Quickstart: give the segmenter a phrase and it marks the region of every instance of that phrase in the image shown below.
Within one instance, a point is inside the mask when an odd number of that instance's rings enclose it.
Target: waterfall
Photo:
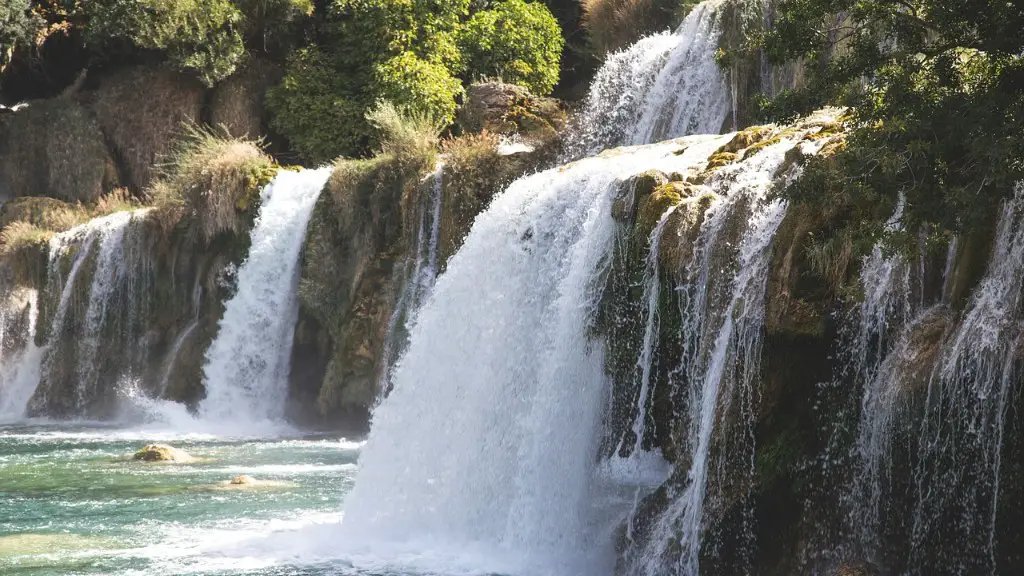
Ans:
[[[44,349],[37,346],[35,342],[36,324],[38,316],[38,295],[34,290],[28,292],[26,299],[27,309],[25,341],[24,345],[20,350],[4,355],[3,363],[0,367],[0,422],[19,420],[24,417],[28,404],[38,385],[42,358]],[[4,344],[7,337],[7,330],[11,314],[21,314],[25,309],[10,310],[6,305],[0,312],[0,352],[4,352]]]
[[[722,0],[708,0],[695,7],[675,32],[654,34],[621,51],[609,56],[593,81],[583,108],[569,136],[568,155],[574,158],[592,155],[605,148],[633,144],[645,144],[689,134],[719,133],[728,116],[731,106],[727,80],[714,59],[719,46],[719,10]]]
[[[390,391],[392,364],[407,346],[407,338],[417,311],[432,289],[439,270],[439,250],[443,195],[444,163],[439,161],[434,171],[425,181],[430,184],[429,197],[421,194],[417,201],[418,222],[415,246],[404,264],[401,290],[388,324],[382,355],[381,379],[378,385],[378,401]]]
[[[642,346],[636,365],[640,379],[635,418],[632,427],[634,438],[634,444],[629,452],[630,456],[637,456],[641,453],[646,430],[646,426],[649,415],[648,402],[651,392],[651,374],[658,337],[659,323],[658,307],[661,290],[659,259],[661,240],[670,216],[678,206],[673,206],[662,215],[650,237],[649,252],[645,265],[645,273],[643,293],[643,300],[646,304],[645,313],[646,318]],[[623,447],[621,441],[614,453],[620,454]]]
[[[679,289],[683,313],[682,333],[683,355],[680,371],[686,384],[689,460],[687,469],[677,468],[669,483],[668,506],[652,523],[646,542],[627,556],[629,573],[653,576],[664,574],[698,574],[704,534],[704,519],[709,501],[720,507],[728,503],[717,501],[725,497],[726,473],[748,478],[728,478],[729,483],[749,490],[754,464],[753,425],[763,332],[767,283],[772,242],[786,212],[786,203],[766,198],[794,141],[784,140],[765,148],[751,159],[719,170],[706,184],[723,198],[710,208],[694,248],[694,257],[686,272],[687,281]],[[741,236],[737,244],[732,237],[738,225]],[[728,429],[730,419],[738,429]],[[813,153],[809,146],[803,151]]]
[[[201,276],[197,275],[193,286],[191,303],[193,312],[193,317],[189,324],[184,328],[175,340],[168,355],[163,368],[157,395],[157,397],[163,397],[167,390],[170,378],[176,365],[182,347],[200,324],[202,291]]]
[[[316,202],[331,173],[330,167],[297,172],[282,170],[261,193],[261,207],[252,234],[252,244],[247,258],[238,270],[236,295],[228,301],[215,339],[206,353],[203,382],[206,388],[206,396],[199,408],[199,415],[206,420],[255,423],[282,419],[287,395],[287,381],[297,307],[297,288],[299,257],[304,241],[306,228]]]
[[[860,274],[864,297],[859,309],[859,320],[851,342],[846,345],[850,358],[846,369],[851,382],[863,386],[860,416],[854,450],[854,456],[858,467],[854,481],[850,522],[858,545],[865,549],[864,553],[873,555],[879,548],[878,526],[881,519],[881,500],[887,473],[894,412],[898,398],[898,383],[895,378],[895,362],[906,357],[909,335],[901,332],[908,324],[912,315],[910,266],[902,256],[885,254],[880,244],[873,247],[871,254],[864,259]],[[896,210],[885,226],[887,233],[900,230],[905,201],[901,195]]]
[[[606,387],[602,344],[586,337],[600,295],[616,228],[610,210],[617,191],[630,176],[652,167],[686,171],[724,143],[722,138],[697,137],[684,142],[633,149],[521,178],[510,186],[477,219],[461,250],[451,259],[412,327],[409,347],[393,372],[394,390],[376,410],[370,438],[362,454],[356,486],[348,498],[342,529],[346,546],[414,545],[415,540],[441,541],[458,552],[478,548],[508,552],[509,561],[531,573],[574,572],[560,563],[578,559],[603,546],[588,524],[589,491],[595,466]]]
[[[933,573],[938,570],[960,573],[994,572],[996,568],[995,547],[995,525],[1000,493],[1000,467],[1008,397],[1015,382],[1014,362],[1021,342],[1020,319],[1024,286],[1024,185],[1018,185],[1015,196],[1004,204],[998,226],[988,272],[974,292],[968,310],[955,333],[947,341],[928,386],[918,448],[920,461],[915,475],[916,493],[910,559],[914,573]]]
[[[113,214],[86,224],[90,233],[97,238],[98,250],[81,337],[78,342],[77,357],[78,380],[75,396],[76,412],[82,415],[99,382],[100,376],[97,364],[97,354],[100,348],[108,309],[119,303],[115,295],[125,278],[129,266],[125,254],[125,233],[135,214],[127,211]],[[123,315],[127,311],[119,309],[116,313]]]

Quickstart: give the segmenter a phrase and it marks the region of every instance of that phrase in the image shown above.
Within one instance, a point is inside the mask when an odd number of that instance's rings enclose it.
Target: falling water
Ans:
[[[975,291],[964,319],[946,344],[929,384],[919,445],[920,461],[916,475],[917,491],[913,522],[911,565],[918,573],[932,573],[938,570],[960,573],[995,572],[995,524],[1000,492],[1000,466],[1007,405],[1015,377],[1014,364],[1021,338],[1019,322],[1024,284],[1024,185],[1019,185],[1015,196],[1005,203],[999,222],[988,272]]]
[[[261,208],[252,233],[252,242],[248,257],[239,269],[237,293],[227,304],[217,335],[207,352],[203,378],[207,395],[198,408],[200,416],[208,420],[255,423],[282,419],[287,392],[287,381],[297,307],[297,287],[299,259],[307,225],[315,204],[331,173],[330,167],[296,172],[282,170],[261,194]]]
[[[858,467],[855,477],[850,519],[857,543],[867,555],[878,551],[878,525],[881,518],[881,500],[888,466],[893,417],[898,397],[893,363],[905,356],[902,347],[893,345],[912,316],[910,266],[903,257],[895,254],[887,255],[880,244],[874,247],[871,254],[865,258],[861,270],[861,284],[865,295],[859,310],[859,321],[851,342],[845,347],[850,356],[846,377],[863,387],[860,416],[854,452]],[[905,202],[901,195],[896,210],[886,225],[886,232],[900,231]],[[907,342],[905,333],[900,340]]]
[[[28,313],[26,319],[27,327],[24,346],[20,350],[5,355],[0,370],[0,422],[20,420],[25,414],[28,404],[38,385],[43,351],[35,342],[36,324],[38,316],[38,294],[33,290],[28,293],[26,300]],[[0,352],[3,348],[2,341],[7,328],[10,313],[23,313],[22,309],[9,311],[6,306],[0,313]]]
[[[580,558],[600,546],[588,525],[588,496],[595,464],[606,385],[602,344],[586,337],[601,290],[601,279],[616,232],[610,206],[622,181],[661,162],[678,170],[702,160],[723,143],[721,138],[689,138],[683,155],[675,156],[680,144],[646,147],[525,177],[512,184],[476,221],[461,250],[450,261],[413,325],[409,348],[394,371],[394,391],[377,409],[355,488],[347,501],[343,530],[347,545],[373,547],[385,542],[410,545],[417,540],[440,540],[460,551],[481,547],[508,552],[519,568],[531,564],[530,572],[573,573],[561,563]]]
[[[722,0],[708,0],[695,7],[674,33],[659,33],[643,39],[623,51],[610,55],[594,79],[584,106],[569,137],[569,156],[575,158],[594,154],[605,148],[623,145],[649,143],[690,134],[719,133],[730,111],[729,87],[715,60],[719,37],[719,8]]]
[[[645,313],[646,317],[643,342],[636,366],[640,380],[636,409],[636,414],[632,428],[634,443],[629,452],[632,455],[639,455],[642,450],[649,415],[648,402],[651,392],[651,378],[655,351],[658,345],[659,317],[658,307],[661,289],[659,258],[661,240],[670,217],[677,207],[673,206],[663,214],[651,235],[649,243],[649,253],[646,259],[643,298],[646,305]],[[620,455],[623,447],[621,443],[615,452]]]
[[[88,222],[89,233],[95,236],[98,243],[98,250],[81,337],[77,351],[78,381],[75,394],[76,409],[79,414],[83,413],[99,382],[97,357],[109,308],[119,303],[114,296],[126,276],[128,265],[125,256],[125,233],[134,216],[133,212],[126,211]],[[124,310],[118,309],[114,313],[123,314]]]
[[[390,380],[394,362],[407,346],[407,338],[417,311],[431,291],[439,270],[438,265],[443,194],[444,163],[439,161],[434,171],[427,179],[430,183],[429,204],[421,200],[417,203],[418,223],[414,252],[406,260],[401,290],[388,324],[382,355],[381,381],[378,386],[378,400],[390,391]]]
[[[724,479],[716,478],[714,484],[710,475],[727,469],[722,463],[712,470],[712,459],[738,463],[748,476],[753,474],[753,414],[756,382],[759,374],[765,307],[765,296],[773,238],[787,211],[785,202],[765,199],[778,171],[794,142],[786,141],[770,146],[741,164],[726,167],[715,174],[707,184],[724,198],[711,207],[695,246],[695,257],[687,271],[688,282],[679,289],[683,302],[683,364],[681,368],[688,386],[690,464],[683,481],[670,488],[668,508],[655,520],[646,544],[628,558],[631,573],[654,576],[664,573],[698,575],[706,504],[713,490],[720,490]],[[725,414],[738,409],[741,427],[739,440],[726,441]],[[727,230],[741,218],[743,234],[736,251]],[[723,301],[721,274],[734,274],[727,283],[729,294]],[[712,455],[728,446],[735,446],[741,453]]]
[[[202,291],[201,276],[197,275],[195,281],[192,292],[192,302],[193,318],[189,323],[181,332],[175,340],[168,355],[163,369],[157,396],[162,397],[166,393],[170,378],[176,365],[181,349],[185,343],[198,327],[200,323]]]

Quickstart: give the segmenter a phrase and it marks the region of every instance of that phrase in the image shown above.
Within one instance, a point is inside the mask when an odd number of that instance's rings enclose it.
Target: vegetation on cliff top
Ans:
[[[903,222],[906,230],[960,231],[989,223],[997,203],[1011,194],[1015,183],[1024,177],[1024,35],[1024,7],[1020,3],[991,0],[952,3],[945,0],[909,0],[901,3],[882,0],[782,0],[778,6],[778,20],[762,43],[773,62],[805,59],[808,78],[805,86],[763,103],[766,115],[783,119],[829,103],[852,106],[850,137],[834,157],[811,160],[804,177],[788,193],[798,201],[826,203],[845,198],[861,210],[855,220],[869,218],[878,224],[876,234],[901,193],[907,198]]]

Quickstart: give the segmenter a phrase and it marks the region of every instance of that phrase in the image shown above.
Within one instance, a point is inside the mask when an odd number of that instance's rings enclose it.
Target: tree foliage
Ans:
[[[996,205],[1011,193],[1015,183],[1024,178],[1024,19],[1024,3],[1001,0],[781,0],[777,25],[763,41],[767,55],[776,62],[804,59],[808,73],[806,85],[764,103],[765,114],[780,120],[825,104],[853,106],[851,120],[853,131],[844,150],[829,160],[818,160],[809,168],[820,176],[816,182],[860,206],[890,207],[899,193],[906,196],[904,222],[906,229],[958,230],[988,222]],[[804,182],[789,192],[809,201],[836,195],[814,193]]]
[[[317,29],[317,45],[299,50],[289,59],[284,80],[268,94],[273,126],[291,140],[293,147],[309,161],[323,162],[340,155],[358,155],[368,150],[376,135],[365,114],[384,99],[393,102],[408,114],[425,116],[443,126],[451,123],[463,87],[459,79],[498,74],[548,92],[557,81],[559,57],[563,44],[558,25],[544,6],[516,0],[503,0],[471,15],[472,7],[485,7],[467,0],[333,0]]]
[[[42,26],[42,21],[32,11],[28,0],[0,0],[0,70],[6,65],[15,46],[19,44],[30,43]]]
[[[506,0],[489,9],[478,12],[467,23],[460,37],[460,44],[465,55],[470,74],[474,76],[499,76],[505,81],[522,85],[540,95],[548,95],[558,82],[560,57],[565,44],[558,23],[550,12],[542,3],[519,0]]]

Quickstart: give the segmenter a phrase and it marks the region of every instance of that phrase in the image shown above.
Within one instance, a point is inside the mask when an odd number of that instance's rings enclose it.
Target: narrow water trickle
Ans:
[[[27,308],[25,343],[20,350],[5,355],[0,366],[0,422],[16,421],[24,417],[28,404],[38,385],[42,358],[44,350],[36,345],[35,338],[38,315],[38,295],[34,290],[29,292],[26,298]],[[5,307],[0,313],[0,352],[4,351],[3,340],[7,337],[6,328],[10,320],[9,315],[22,313],[22,310],[9,310]]]
[[[217,336],[206,353],[203,379],[207,395],[199,407],[199,417],[220,423],[241,424],[277,421],[283,418],[295,320],[298,311],[297,290],[299,259],[308,223],[317,200],[331,173],[331,168],[295,172],[284,170],[262,191],[260,211],[253,230],[251,247],[247,258],[238,270],[236,294],[227,303]]]

